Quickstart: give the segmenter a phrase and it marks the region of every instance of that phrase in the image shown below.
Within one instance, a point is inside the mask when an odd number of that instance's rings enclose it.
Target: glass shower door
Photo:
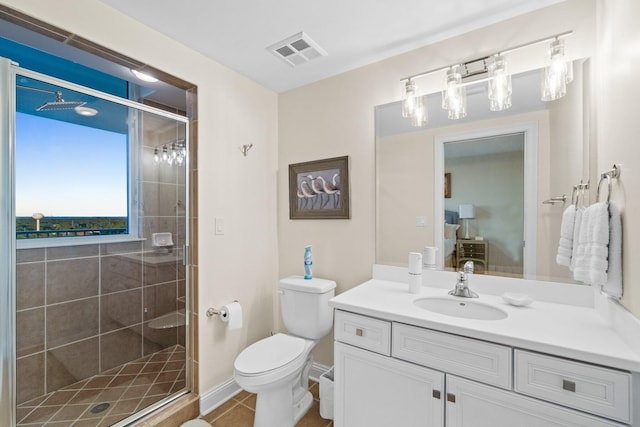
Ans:
[[[9,145],[10,165],[9,185],[3,182],[3,198],[9,193],[12,229],[7,249],[16,255],[9,268],[16,277],[3,277],[3,288],[16,302],[9,323],[15,322],[15,347],[8,362],[4,350],[2,363],[15,367],[15,387],[12,391],[16,425],[56,423],[60,425],[123,425],[190,389],[186,312],[188,280],[183,251],[188,244],[187,202],[188,122],[186,118],[18,68],[13,76],[15,104],[9,115],[14,137]],[[5,287],[15,280],[15,288]]]

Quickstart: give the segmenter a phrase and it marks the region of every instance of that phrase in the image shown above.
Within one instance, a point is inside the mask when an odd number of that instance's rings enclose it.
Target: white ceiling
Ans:
[[[282,92],[479,28],[559,2],[564,0],[308,0],[191,0],[187,1],[165,0],[100,0],[131,17],[277,92]],[[293,68],[268,51],[267,47],[300,32],[304,32],[324,49],[329,55]]]

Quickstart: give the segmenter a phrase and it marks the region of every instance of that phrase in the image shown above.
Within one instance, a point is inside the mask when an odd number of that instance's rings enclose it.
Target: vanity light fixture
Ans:
[[[511,76],[508,72],[507,67],[507,62],[503,55],[497,54],[489,59],[487,68],[489,77],[488,84],[488,95],[490,102],[490,111],[501,111],[510,108],[512,104],[511,99],[512,89]]]
[[[510,108],[512,104],[512,89],[511,76],[508,71],[506,54],[534,45],[551,41],[550,54],[551,64],[545,68],[544,76],[542,84],[542,101],[549,101],[558,99],[566,94],[566,86],[572,79],[572,62],[565,59],[564,42],[562,38],[571,35],[573,31],[569,31],[503,50],[497,53],[465,62],[431,70],[400,79],[403,84],[403,92],[402,113],[403,117],[411,119],[412,125],[419,126],[426,124],[427,112],[423,94],[419,93],[415,80],[431,74],[446,71],[445,88],[442,92],[442,108],[448,111],[448,119],[458,119],[466,117],[466,86],[481,81],[488,81],[488,95],[491,111],[501,111]]]
[[[418,88],[410,77],[405,83],[403,89],[402,114],[402,116],[406,118],[410,118],[414,115],[416,106],[415,105],[417,96],[417,92]]]
[[[411,120],[412,125],[417,127],[425,125],[427,121],[427,111],[424,102],[424,96],[420,96],[418,93],[418,86],[409,78],[405,83],[403,90],[402,113],[403,117],[412,119]]]
[[[572,62],[565,59],[564,41],[556,37],[550,44],[549,52],[550,64],[545,68],[542,80],[542,101],[552,101],[561,98],[566,95],[566,85],[573,80],[573,69]]]
[[[462,83],[462,75],[459,70],[461,66],[451,66],[447,72],[446,77],[446,88],[442,93],[442,108],[448,111],[448,119],[459,119],[465,117],[467,113],[466,108],[467,99],[466,98],[466,90]]]
[[[425,97],[423,96],[416,97],[414,112],[411,118],[412,125],[416,127],[420,127],[426,125],[427,121],[427,110],[425,104]]]

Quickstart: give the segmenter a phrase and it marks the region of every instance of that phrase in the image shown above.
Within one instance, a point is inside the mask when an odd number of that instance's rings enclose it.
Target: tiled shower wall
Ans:
[[[148,321],[185,306],[179,299],[185,295],[185,282],[181,254],[176,253],[173,261],[159,263],[151,257],[147,263],[142,250],[142,242],[123,243],[19,250],[17,256],[17,399],[19,403],[42,395],[127,362],[176,344],[184,344],[184,328],[151,329]]]

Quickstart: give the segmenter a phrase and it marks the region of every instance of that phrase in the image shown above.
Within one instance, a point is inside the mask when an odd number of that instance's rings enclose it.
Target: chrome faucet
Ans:
[[[470,290],[468,286],[469,274],[473,274],[474,270],[474,266],[473,261],[467,261],[464,265],[462,271],[458,271],[458,279],[454,289],[449,292],[449,294],[455,296],[459,297],[472,298],[479,298],[478,294]]]

